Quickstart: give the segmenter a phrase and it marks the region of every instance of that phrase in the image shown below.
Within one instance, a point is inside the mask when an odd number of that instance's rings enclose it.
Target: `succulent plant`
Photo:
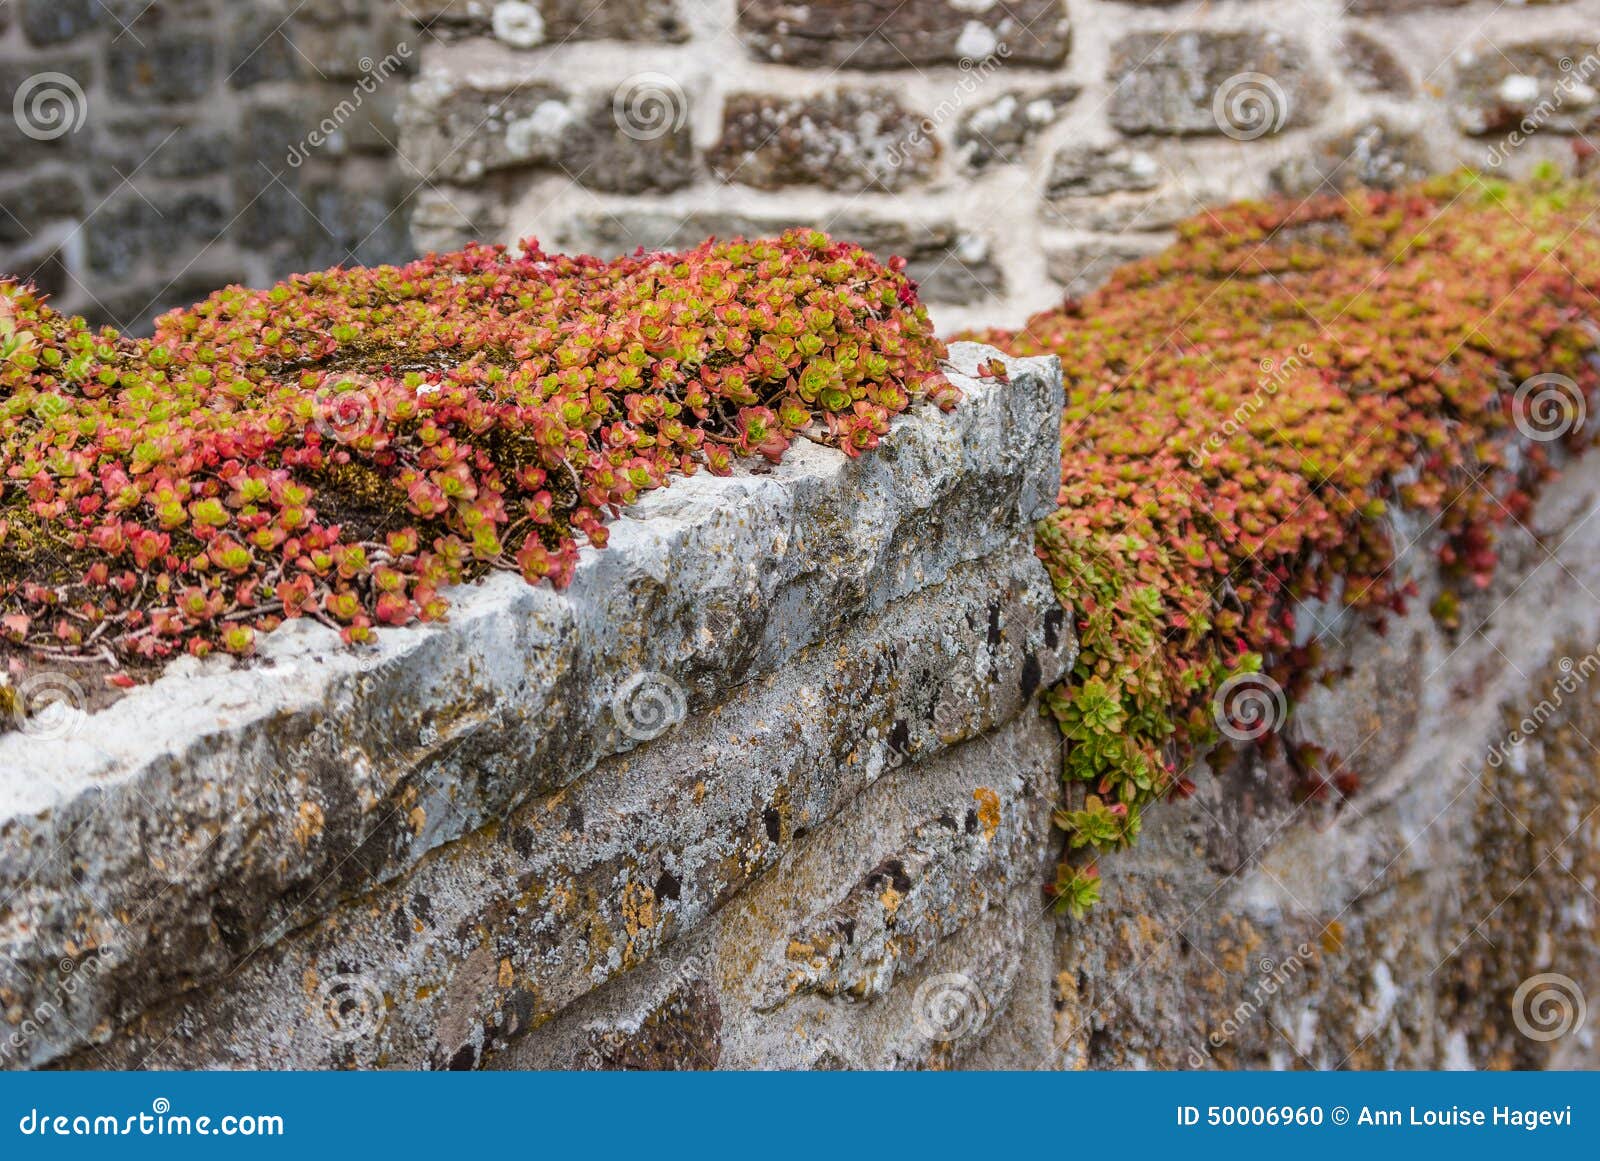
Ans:
[[[299,275],[264,291],[230,287],[158,320],[153,338],[135,340],[53,312],[28,286],[0,282],[0,647],[14,662],[33,653],[155,662],[179,652],[248,654],[282,620],[309,616],[337,628],[348,643],[367,642],[376,628],[444,617],[447,587],[501,568],[562,587],[571,580],[581,544],[604,546],[607,518],[678,473],[729,472],[739,456],[778,459],[802,430],[855,456],[876,446],[891,417],[919,398],[953,407],[958,393],[937,369],[944,350],[899,263],[884,264],[819,232],[795,231],[773,240],[708,243],[684,254],[640,253],[611,262],[481,245],[407,264]]]
[[[1381,615],[1404,610],[1417,588],[1393,572],[1392,504],[1418,512],[1437,538],[1446,590],[1431,607],[1446,630],[1457,622],[1458,592],[1486,585],[1496,566],[1496,528],[1525,517],[1560,448],[1577,449],[1589,433],[1573,421],[1594,394],[1596,317],[1600,311],[1600,236],[1585,226],[1596,195],[1545,173],[1521,187],[1460,173],[1400,191],[1234,205],[1188,221],[1172,249],[1122,269],[1094,295],[1033,318],[1023,330],[974,336],[1020,354],[1058,353],[1068,377],[1059,510],[1039,525],[1036,543],[1060,597],[1075,618],[1082,648],[1073,673],[1046,701],[1066,738],[1066,805],[1055,816],[1068,837],[1056,897],[1077,912],[1092,892],[1077,863],[1135,839],[1142,809],[1159,798],[1191,791],[1187,767],[1220,737],[1212,697],[1226,680],[1262,669],[1293,699],[1319,672],[1316,637],[1296,632],[1296,604],[1314,598]],[[1561,383],[1543,430],[1529,434],[1518,388],[1540,378]],[[1355,772],[1303,762],[1306,794],[1348,793]]]

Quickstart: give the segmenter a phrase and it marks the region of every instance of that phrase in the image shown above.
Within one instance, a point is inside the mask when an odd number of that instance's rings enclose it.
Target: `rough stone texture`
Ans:
[[[680,41],[688,36],[687,28],[679,9],[679,0],[608,0],[600,5],[588,0],[529,0],[523,3],[498,0],[408,0],[406,7],[420,24],[443,37],[491,35],[512,47],[524,49],[589,40]]]
[[[835,90],[809,97],[789,99],[758,94],[734,94],[725,102],[723,135],[707,159],[720,179],[769,190],[794,185],[815,185],[838,191],[898,190],[927,179],[941,150],[938,140],[925,134],[918,116],[904,107],[889,88]]]
[[[965,743],[1022,732],[1042,744],[1036,767],[1053,770],[1055,737],[1033,715],[1034,696],[1070,664],[1073,637],[1032,549],[1031,524],[1053,504],[1058,468],[1060,373],[1054,360],[1014,360],[1009,384],[966,378],[993,352],[969,344],[953,351],[966,401],[948,416],[926,406],[896,421],[880,450],[858,460],[806,443],[773,469],[676,481],[613,525],[610,548],[586,554],[572,587],[560,594],[503,574],[458,595],[449,626],[386,634],[373,652],[356,656],[319,627],[285,626],[248,668],[181,663],[61,737],[0,737],[1,1000],[14,1028],[51,1001],[56,1013],[5,1054],[8,1064],[132,1061],[245,1064],[469,1066],[488,1062],[533,1027],[702,929],[872,788],[900,769],[946,770],[939,800],[903,819],[904,841],[881,852],[905,901],[904,927],[864,959],[841,958],[828,979],[895,979],[932,950],[908,942],[913,927],[930,942],[966,927],[949,900],[1008,888],[1008,844],[1028,860],[1016,889],[1036,893],[1044,842],[1000,804],[1014,776],[952,757]],[[386,996],[379,1035],[353,1044],[323,1017],[327,1002],[358,1001],[373,986]],[[862,847],[829,851],[855,868],[840,883],[872,880]],[[769,1005],[786,959],[782,940],[759,983]],[[750,1018],[719,990],[723,1020]],[[601,1055],[636,1051],[602,1037]],[[692,988],[674,1003],[705,1010]],[[768,937],[752,919],[744,939]]]
[[[1167,134],[1180,136],[1224,134],[1225,115],[1216,107],[1218,95],[1237,91],[1236,81],[1253,90],[1252,96],[1264,95],[1264,105],[1247,100],[1243,107],[1252,118],[1265,116],[1274,130],[1315,122],[1327,86],[1312,68],[1304,43],[1275,32],[1233,31],[1178,32],[1178,34],[1136,32],[1115,42],[1107,74],[1114,87],[1108,113],[1112,125],[1123,132]],[[1236,127],[1253,133],[1257,121],[1239,117]],[[1263,83],[1241,82],[1247,75],[1267,78]]]
[[[56,307],[139,332],[155,315],[216,290],[222,278],[261,284],[298,270],[363,258],[389,262],[412,253],[404,208],[413,186],[393,183],[394,112],[411,65],[396,52],[415,48],[416,34],[394,6],[349,4],[344,0],[157,0],[11,0],[1,10],[19,15],[9,30],[0,24],[0,95],[9,114],[19,86],[32,80],[57,112],[72,112],[59,135],[30,136],[16,117],[0,118],[0,152],[7,160],[0,205],[0,276],[31,278],[53,293]],[[378,190],[390,199],[368,226],[341,248],[329,239],[349,236],[344,223],[315,221],[300,177],[317,187],[342,184],[367,203]],[[41,221],[27,198],[40,181],[59,191],[56,210]],[[374,174],[357,153],[386,158],[386,174]],[[169,220],[168,209],[196,212],[193,221]],[[375,86],[362,61],[388,77]],[[306,144],[313,130],[328,138],[320,147]],[[128,201],[146,200],[155,209],[129,210]]]
[[[754,51],[777,63],[834,68],[893,69],[977,60],[994,54],[1004,44],[1006,59],[1018,64],[1055,66],[1067,56],[1071,37],[1067,11],[1061,0],[1000,0],[996,3],[976,4],[959,0],[922,0],[910,4],[895,0],[739,0],[739,30]]]
[[[1467,50],[1458,56],[1453,78],[1452,104],[1458,125],[1467,133],[1479,135],[1510,130],[1527,118],[1541,132],[1573,134],[1589,131],[1600,117],[1600,74],[1592,67],[1586,72],[1578,66],[1595,51],[1592,39],[1556,38],[1521,42],[1482,52]]]
[[[120,303],[172,305],[201,272],[260,282],[334,261],[391,260],[476,239],[560,238],[578,217],[613,217],[638,245],[693,244],[682,223],[726,218],[826,225],[842,237],[854,223],[902,223],[915,236],[909,256],[941,329],[1016,324],[1083,287],[1082,266],[1060,255],[1116,252],[1129,232],[1160,232],[1212,204],[1312,185],[1330,172],[1328,151],[1347,139],[1359,153],[1376,123],[1391,127],[1369,165],[1340,169],[1375,177],[1469,163],[1517,177],[1542,160],[1572,165],[1571,131],[1593,120],[1596,72],[1584,65],[1600,30],[1600,0],[1538,7],[1377,1],[1354,12],[1314,5],[1076,4],[1053,1],[735,0],[424,0],[401,5],[350,0],[107,0],[13,0],[0,42],[0,105],[32,74],[61,70],[81,84],[90,114],[80,131],[39,142],[0,117],[0,146],[10,167],[0,185],[0,272],[38,279],[59,293],[58,305],[124,324]],[[182,191],[231,207],[222,236],[166,248],[159,222],[136,248],[147,256],[117,281],[89,270],[91,215],[127,179],[153,202]],[[1216,130],[1215,93],[1238,73],[1258,70],[1282,88],[1291,114],[1277,131],[1239,142]],[[1150,154],[1163,170],[1158,186],[1126,190],[1126,172],[1081,172],[1051,195],[1052,171],[1064,156],[1094,162],[1094,148]],[[5,197],[44,177],[76,181],[73,216],[12,214]],[[403,43],[414,50],[392,77],[356,101],[362,60],[381,61]],[[878,129],[805,118],[813,97],[879,120]],[[651,115],[637,140],[618,130],[618,102]],[[782,126],[749,115],[753,101],[788,110]],[[890,150],[909,146],[912,163],[884,169]],[[163,104],[165,89],[202,95]],[[1393,149],[1401,135],[1426,147]],[[209,52],[209,71],[188,67]]]
[[[1051,250],[1047,256],[1051,277],[1066,288],[1068,295],[1080,297],[1104,283],[1116,267],[1159,252],[1169,243],[1165,236],[1134,236],[1130,237],[1098,238],[1092,241],[1065,245]]]
[[[409,169],[427,181],[474,182],[492,171],[511,169],[552,169],[590,188],[632,193],[679,188],[691,179],[692,151],[685,123],[687,108],[671,110],[659,133],[627,133],[615,112],[611,94],[577,95],[546,85],[504,84],[431,76],[413,85],[401,119],[400,153]]]
[[[1003,276],[993,260],[987,238],[964,232],[951,221],[920,222],[882,219],[851,212],[820,224],[838,237],[853,240],[883,260],[898,256],[907,259],[907,274],[917,282],[924,296],[946,301],[970,301],[1004,293]],[[640,247],[673,249],[693,246],[708,237],[728,238],[772,236],[794,227],[814,227],[820,223],[806,216],[745,215],[696,212],[682,217],[648,210],[617,214],[593,211],[576,215],[554,235],[566,250],[612,256]]]
[[[1390,189],[1416,181],[1436,169],[1427,144],[1419,135],[1398,130],[1383,122],[1375,122],[1351,132],[1336,135],[1319,143],[1311,153],[1285,162],[1274,171],[1272,177],[1275,188],[1287,194],[1302,196],[1360,185]]]
[[[1408,97],[1415,91],[1410,74],[1393,51],[1373,35],[1358,28],[1347,31],[1339,44],[1339,60],[1355,86],[1360,91]]]
[[[956,141],[963,163],[975,170],[983,170],[992,165],[1006,165],[1020,162],[1024,156],[1025,147],[1044,130],[1061,118],[1066,108],[1082,90],[1076,85],[1064,85],[1036,91],[1023,90],[1011,92],[988,104],[973,110],[964,117],[956,134]]]
[[[1152,190],[1160,186],[1163,175],[1161,165],[1150,153],[1119,144],[1080,149],[1072,148],[1059,151],[1052,162],[1045,194],[1049,198],[1097,196],[1115,192]]]

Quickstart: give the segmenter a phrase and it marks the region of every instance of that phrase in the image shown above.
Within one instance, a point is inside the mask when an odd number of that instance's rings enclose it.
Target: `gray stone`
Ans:
[[[1007,93],[999,98],[972,111],[962,118],[956,136],[958,154],[966,165],[975,170],[982,170],[996,164],[1011,164],[1021,160],[1027,145],[1044,129],[1055,123],[1081,90],[1075,85],[1062,85],[1042,90],[1019,90]]]
[[[532,0],[507,4],[502,0],[414,0],[406,6],[410,14],[432,34],[447,38],[492,35],[518,49],[597,39],[676,42],[687,39],[689,31],[676,0],[610,0],[598,5],[585,0]]]
[[[1311,151],[1281,164],[1272,173],[1274,188],[1283,193],[1303,197],[1316,193],[1347,189],[1358,185],[1390,190],[1421,179],[1437,169],[1425,140],[1417,134],[1400,131],[1379,120],[1320,141]]]
[[[894,191],[922,182],[932,175],[941,147],[929,124],[903,106],[891,89],[836,89],[816,96],[791,98],[751,93],[731,94],[725,104],[722,136],[706,159],[720,180],[769,189],[793,185],[814,185],[839,191]]]
[[[81,186],[73,177],[62,174],[43,174],[8,183],[0,189],[0,244],[19,245],[31,241],[42,227],[50,221],[75,218],[83,213],[85,203]]]
[[[581,212],[564,224],[556,239],[565,249],[611,256],[629,252],[641,246],[649,250],[682,250],[694,247],[708,238],[771,237],[793,228],[821,228],[839,240],[857,243],[883,261],[899,255],[907,260],[906,274],[919,284],[924,300],[947,303],[964,303],[1005,293],[1005,282],[985,235],[963,230],[950,220],[922,221],[883,218],[854,211],[820,219],[809,213],[745,215],[702,211],[682,215],[647,209],[633,209],[610,212]]]
[[[1169,244],[1167,238],[1130,236],[1106,238],[1047,248],[1046,265],[1051,278],[1065,287],[1070,296],[1082,297],[1102,285],[1118,267],[1159,252]]]
[[[58,56],[41,54],[25,60],[0,62],[0,155],[5,157],[8,171],[20,173],[25,167],[49,161],[79,161],[92,153],[92,121],[96,111],[90,100],[95,76],[94,60],[86,55]],[[16,116],[20,97],[21,116]]]
[[[111,44],[107,52],[107,65],[110,90],[116,97],[126,100],[168,104],[198,99],[209,91],[215,78],[216,50],[211,40],[197,34],[163,34],[144,38],[142,43],[131,36],[125,36]]]
[[[32,44],[43,46],[65,42],[88,33],[98,26],[102,18],[102,10],[99,0],[20,0],[21,24],[25,35]],[[0,19],[0,32],[4,27],[4,22]]]
[[[961,62],[968,65],[992,57],[1017,65],[1060,65],[1070,47],[1070,22],[1062,0],[1001,0],[977,5],[966,0],[924,0],[909,4],[893,0],[745,0],[739,8],[740,33],[756,54],[779,63],[816,67],[868,69],[900,69]]]
[[[1163,167],[1152,154],[1120,143],[1086,147],[1065,147],[1054,155],[1046,186],[1046,197],[1052,198],[1096,196],[1114,192],[1151,190],[1160,187],[1163,177]]]
[[[142,265],[155,265],[176,271],[199,254],[206,245],[218,238],[232,216],[228,206],[211,193],[195,192],[143,194],[126,189],[97,208],[85,225],[90,267],[98,276],[120,282],[135,274]]]
[[[1299,41],[1275,32],[1231,31],[1183,31],[1175,33],[1143,32],[1126,35],[1114,43],[1107,76],[1114,87],[1107,111],[1113,126],[1124,132],[1176,135],[1225,135],[1248,141],[1316,120],[1326,90],[1325,82],[1311,70],[1309,55]]]
[[[280,2],[248,6],[234,18],[228,39],[228,84],[237,89],[244,89],[265,82],[295,79],[304,71],[304,59],[292,37],[291,10]]]
[[[1477,53],[1465,52],[1457,56],[1448,99],[1457,125],[1468,134],[1483,135],[1519,129],[1524,134],[1541,131],[1560,134],[1585,133],[1600,121],[1600,81],[1575,67],[1594,51],[1586,40],[1555,38],[1504,45]]]
[[[401,157],[412,171],[432,181],[473,182],[496,170],[535,168],[561,172],[589,187],[618,193],[676,189],[693,179],[693,154],[688,127],[688,107],[682,93],[661,91],[659,105],[645,95],[642,104],[619,103],[612,95],[581,97],[541,84],[495,86],[485,89],[456,78],[425,77],[409,87],[399,115]]]
[[[1413,96],[1414,88],[1410,73],[1390,48],[1374,36],[1359,29],[1350,29],[1342,36],[1338,52],[1342,66],[1358,90],[1404,97]]]
[[[96,159],[106,162],[101,183],[108,191],[130,175],[155,178],[192,178],[218,173],[225,169],[234,155],[234,140],[238,131],[231,126],[208,124],[197,116],[174,114],[140,114],[133,117],[109,119],[102,139],[105,147]]]

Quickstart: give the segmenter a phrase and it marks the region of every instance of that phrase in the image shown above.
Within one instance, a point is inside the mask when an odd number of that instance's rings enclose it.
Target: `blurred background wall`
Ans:
[[[0,272],[36,279],[66,308],[133,329],[230,281],[262,283],[296,270],[393,260],[470,240],[537,236],[547,248],[608,253],[809,224],[906,258],[946,330],[973,321],[1009,323],[1098,283],[1115,264],[1161,248],[1179,218],[1234,198],[1394,184],[1459,165],[1519,174],[1541,159],[1583,166],[1600,112],[1600,0],[1521,5],[1482,0],[1232,0],[1174,3],[1054,0],[0,0],[0,214]]]

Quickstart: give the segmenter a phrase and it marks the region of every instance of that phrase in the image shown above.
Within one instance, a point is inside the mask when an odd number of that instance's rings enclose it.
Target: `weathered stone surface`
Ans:
[[[99,175],[100,185],[108,191],[130,174],[153,178],[194,178],[223,171],[235,156],[236,127],[210,124],[194,115],[141,114],[133,117],[107,118],[104,146],[97,159],[108,163]],[[281,163],[283,151],[279,150],[273,160]]]
[[[1586,77],[1574,66],[1594,51],[1592,44],[1575,38],[1535,40],[1457,55],[1449,100],[1457,125],[1468,134],[1481,135],[1523,127],[1523,132],[1582,133],[1594,127],[1600,117],[1600,97],[1595,76]]]
[[[121,281],[136,273],[144,263],[170,263],[175,256],[193,254],[219,235],[232,216],[227,204],[214,195],[202,192],[145,195],[126,189],[97,208],[84,229],[88,239],[90,269],[108,278]]]
[[[1288,160],[1273,171],[1272,182],[1278,191],[1299,196],[1362,185],[1389,190],[1422,178],[1437,169],[1425,140],[1416,134],[1398,130],[1379,120],[1320,141],[1308,154]]]
[[[787,64],[865,69],[913,67],[980,60],[995,55],[1017,65],[1056,65],[1065,59],[1070,45],[1070,23],[1062,0],[1003,0],[979,5],[961,0],[927,0],[909,4],[891,0],[740,0],[740,31],[754,52],[770,60]]]
[[[1046,267],[1051,278],[1065,287],[1070,295],[1079,297],[1101,285],[1117,267],[1160,251],[1169,243],[1165,237],[1129,236],[1094,240],[1046,248]]]
[[[679,10],[679,0],[607,0],[602,5],[583,0],[416,0],[406,6],[418,23],[439,36],[491,35],[515,48],[531,48],[587,40],[608,39],[676,42],[687,38],[688,28]]]
[[[306,60],[292,39],[293,31],[289,23],[291,11],[288,5],[279,2],[246,6],[234,17],[228,40],[227,83],[241,90],[264,82],[293,79],[301,73]]]
[[[1315,120],[1327,86],[1311,69],[1310,58],[1301,42],[1276,32],[1230,31],[1133,32],[1114,43],[1107,75],[1114,87],[1107,110],[1112,124],[1122,132],[1176,135],[1228,135],[1250,140]]]
[[[212,87],[217,52],[215,44],[205,36],[192,34],[162,34],[140,42],[126,36],[109,47],[107,55],[108,78],[111,91],[115,96],[130,101],[173,103],[198,99]]]
[[[1152,193],[1132,192],[1104,194],[1098,197],[1058,198],[1044,203],[1048,218],[1075,229],[1093,232],[1165,231],[1210,205],[1226,200],[1217,191],[1200,185],[1185,183],[1161,188]]]
[[[511,1033],[490,1012],[522,1030],[694,927],[887,768],[928,758],[1017,716],[1062,669],[1072,639],[1031,547],[1031,524],[1055,499],[1060,385],[1054,360],[1016,360],[1009,385],[960,377],[967,401],[948,416],[926,407],[898,420],[878,452],[851,462],[834,450],[801,445],[775,470],[677,481],[612,526],[611,547],[586,554],[572,587],[559,594],[503,573],[458,595],[449,626],[386,635],[373,652],[357,657],[320,628],[292,624],[271,635],[254,667],[181,664],[61,738],[0,738],[0,879],[14,902],[0,925],[12,999],[27,1006],[55,990],[62,955],[92,959],[94,981],[12,1063],[47,1060],[83,1043],[84,1030],[145,1017],[122,1041],[130,1048],[167,1019],[208,1020],[219,1039],[185,1033],[193,1058],[329,1063],[343,1058],[306,1002],[345,963],[392,963],[410,1013],[386,1023],[386,1059],[441,1066]],[[183,994],[238,966],[254,983],[213,991],[187,1016]],[[651,742],[650,697],[682,724]],[[502,931],[503,943],[463,946],[478,922]],[[394,911],[354,900],[394,883]],[[967,344],[953,355],[968,374],[989,352]],[[154,815],[143,800],[183,805]]]
[[[475,182],[491,171],[528,167],[556,170],[593,189],[632,193],[677,189],[692,179],[693,153],[687,124],[688,110],[681,93],[665,93],[664,120],[636,125],[618,110],[611,94],[579,97],[543,84],[499,84],[482,89],[467,79],[427,76],[410,86],[399,114],[401,159],[415,172],[433,181]]]
[[[1058,151],[1053,159],[1046,187],[1046,196],[1052,198],[1096,196],[1114,192],[1151,190],[1160,187],[1164,170],[1153,154],[1122,144],[1109,144],[1085,148],[1068,147]]]
[[[898,256],[907,259],[907,274],[919,283],[923,298],[937,302],[966,302],[1004,292],[1005,283],[984,236],[962,230],[952,221],[921,222],[885,219],[858,212],[834,216],[823,223],[834,237],[857,243],[883,260]],[[580,213],[564,225],[557,239],[566,249],[611,256],[639,248],[677,250],[693,247],[709,237],[767,237],[796,227],[816,227],[817,219],[807,214],[754,216],[704,211],[681,216],[647,209]]]
[[[707,160],[720,179],[769,190],[792,185],[813,185],[840,191],[894,191],[920,182],[931,176],[941,147],[915,114],[904,107],[890,89],[838,89],[811,97],[789,98],[752,93],[732,94],[725,104],[722,136]]]
[[[972,169],[981,170],[997,164],[1011,164],[1021,160],[1027,145],[1043,130],[1056,122],[1081,90],[1075,85],[1062,85],[1040,90],[1017,90],[973,110],[962,118],[956,134],[957,150],[964,163]]]
[[[27,39],[35,45],[51,45],[71,40],[92,31],[102,19],[102,9],[98,0],[20,0],[20,22]],[[6,18],[0,18],[0,31],[4,30]]]
[[[1414,88],[1410,73],[1390,48],[1373,35],[1359,29],[1351,29],[1346,31],[1339,44],[1338,53],[1342,66],[1358,90],[1404,97],[1412,96]]]
[[[0,243],[14,245],[30,241],[46,222],[79,216],[84,210],[83,191],[75,180],[63,174],[47,174],[10,183],[0,188]]]

